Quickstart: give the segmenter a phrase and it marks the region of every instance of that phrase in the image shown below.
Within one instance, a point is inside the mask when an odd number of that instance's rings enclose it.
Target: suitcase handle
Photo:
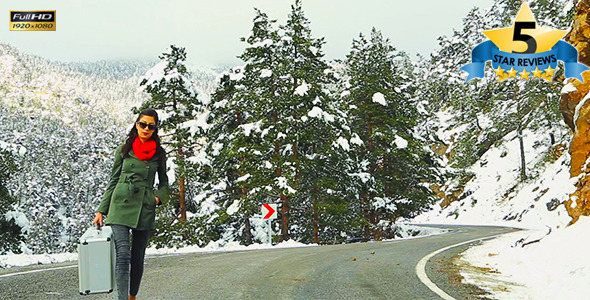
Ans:
[[[101,226],[98,222],[96,225],[96,229],[100,231],[101,230]]]

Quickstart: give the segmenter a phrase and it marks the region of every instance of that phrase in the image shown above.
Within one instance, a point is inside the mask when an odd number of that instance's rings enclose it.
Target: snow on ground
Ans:
[[[18,267],[30,265],[58,263],[77,260],[77,253],[62,253],[60,254],[40,254],[36,255],[24,254],[14,254],[0,255],[0,268],[5,268]]]
[[[214,241],[201,248],[197,246],[191,246],[180,248],[162,248],[158,249],[151,247],[145,250],[147,255],[167,255],[176,254],[199,253],[231,252],[238,251],[281,249],[285,248],[308,247],[315,247],[320,245],[314,244],[305,244],[290,240],[273,245],[265,244],[254,244],[247,246],[241,245],[237,242]],[[30,265],[59,263],[73,261],[77,261],[78,253],[62,253],[60,254],[41,254],[37,255],[25,254],[14,254],[0,255],[0,268],[5,268],[20,267]],[[415,226],[408,224],[393,225],[398,228],[397,232],[399,237],[394,240],[411,239],[445,233],[446,230],[421,226]]]
[[[590,251],[590,241],[587,237],[590,230],[590,217],[583,217],[575,224],[568,227],[562,227],[547,235],[547,231],[529,230],[509,234],[472,248],[463,253],[463,259],[478,268],[488,269],[495,273],[486,276],[480,272],[461,272],[466,282],[478,285],[489,291],[498,299],[588,299],[588,293],[590,289],[590,264],[586,256]],[[541,238],[539,242],[529,244],[523,247],[523,243],[532,242]],[[517,242],[524,238],[523,242]]]

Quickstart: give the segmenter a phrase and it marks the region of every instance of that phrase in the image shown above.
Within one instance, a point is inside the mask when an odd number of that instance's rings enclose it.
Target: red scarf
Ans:
[[[136,157],[141,160],[148,160],[152,158],[156,152],[156,148],[157,146],[156,142],[152,139],[151,138],[144,143],[142,143],[138,136],[133,142],[132,147],[133,151]]]

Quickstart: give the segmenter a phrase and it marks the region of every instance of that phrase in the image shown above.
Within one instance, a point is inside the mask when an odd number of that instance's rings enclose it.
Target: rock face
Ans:
[[[570,196],[570,200],[566,201],[565,204],[567,210],[572,219],[571,223],[575,223],[581,215],[590,215],[590,167],[588,158],[590,157],[590,101],[581,102],[590,90],[590,71],[583,72],[584,83],[574,79],[568,80],[576,87],[577,91],[561,95],[560,108],[565,121],[572,130],[574,135],[570,147],[570,153],[572,158],[570,171],[571,177],[580,176],[577,186],[577,191]],[[588,38],[590,35],[590,0],[583,0],[578,2],[573,24],[572,29],[565,38],[567,42],[571,43],[578,50],[580,62],[590,66],[590,44]],[[579,114],[576,119],[576,107],[578,107]]]

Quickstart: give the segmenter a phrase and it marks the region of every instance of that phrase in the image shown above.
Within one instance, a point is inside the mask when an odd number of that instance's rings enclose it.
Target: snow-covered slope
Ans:
[[[519,182],[520,158],[519,143],[514,132],[504,137],[499,146],[495,146],[485,153],[477,163],[466,171],[473,172],[473,178],[465,184],[464,189],[459,201],[453,202],[443,209],[438,202],[431,210],[416,217],[412,222],[423,223],[464,224],[485,225],[497,225],[530,228],[563,226],[571,220],[561,202],[567,200],[570,193],[575,192],[575,179],[570,179],[569,168],[569,155],[566,150],[553,162],[545,162],[548,143],[545,134],[526,130],[524,134],[525,155],[528,166],[534,166],[527,170],[537,177],[524,182]]]

